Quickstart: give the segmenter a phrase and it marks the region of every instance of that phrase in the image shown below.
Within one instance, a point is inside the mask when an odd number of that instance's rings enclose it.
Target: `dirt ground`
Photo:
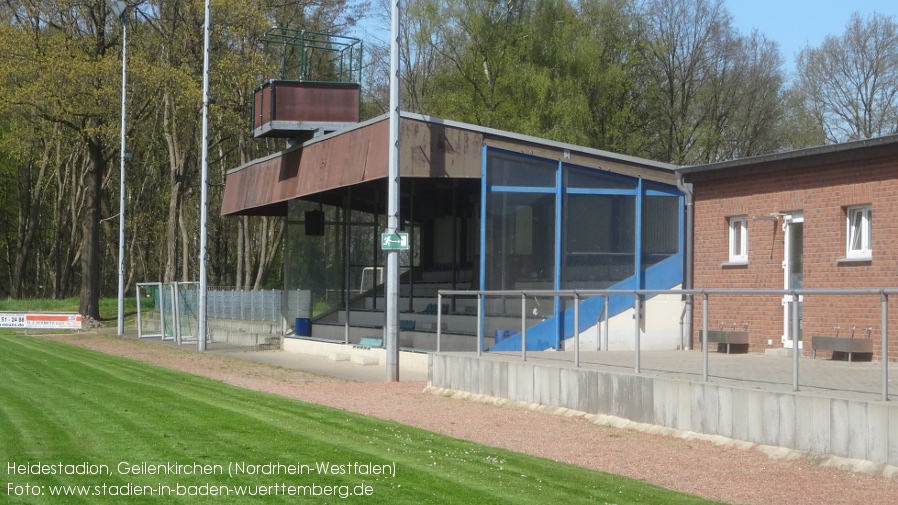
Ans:
[[[461,400],[442,395],[425,393],[426,382],[359,383],[241,360],[213,353],[202,354],[116,336],[89,332],[70,335],[47,335],[42,337],[206,377],[237,386],[351,411],[501,448],[548,458],[600,471],[622,475],[661,486],[732,504],[812,504],[861,503],[869,505],[898,503],[898,479],[813,464],[809,459],[774,459],[757,449],[731,444],[718,444],[689,437],[671,437],[597,424],[583,417],[554,415],[524,408]]]

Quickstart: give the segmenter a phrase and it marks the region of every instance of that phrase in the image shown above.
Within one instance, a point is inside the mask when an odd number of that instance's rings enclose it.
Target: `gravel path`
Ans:
[[[596,470],[618,474],[711,499],[734,504],[809,504],[862,503],[868,505],[898,503],[898,480],[815,465],[804,459],[782,460],[770,458],[760,451],[732,445],[719,445],[692,438],[677,438],[600,425],[581,417],[553,415],[527,409],[466,401],[424,392],[425,382],[366,384],[249,362],[211,353],[200,354],[151,343],[94,333],[80,333],[72,335],[49,335],[45,338],[215,379],[233,385],[373,416],[480,443],[557,460]]]

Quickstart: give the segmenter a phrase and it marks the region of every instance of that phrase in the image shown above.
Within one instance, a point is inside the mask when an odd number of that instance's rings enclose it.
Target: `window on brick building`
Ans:
[[[735,216],[729,218],[729,262],[748,262],[747,243],[747,216]]]
[[[871,239],[871,234],[872,208],[869,204],[864,206],[849,207],[846,209],[847,223],[847,247],[846,256],[849,258],[869,258],[872,256]]]

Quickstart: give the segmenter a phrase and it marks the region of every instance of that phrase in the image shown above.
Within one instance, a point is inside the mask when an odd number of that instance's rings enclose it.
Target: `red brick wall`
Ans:
[[[784,289],[784,234],[781,216],[776,222],[751,218],[793,211],[804,211],[804,285],[805,289],[898,287],[898,159],[880,159],[853,165],[846,163],[800,168],[786,168],[763,171],[761,166],[741,167],[687,175],[686,182],[693,182],[695,199],[694,288],[757,288]],[[833,335],[832,326],[841,326],[839,336],[849,336],[848,327],[856,327],[855,337],[865,338],[864,328],[872,328],[875,360],[881,356],[881,308],[879,296],[843,296],[816,295],[805,297],[803,307],[803,336],[806,354],[810,353],[810,335]],[[709,329],[716,329],[719,323],[742,325],[747,322],[751,340],[750,352],[763,352],[767,347],[780,348],[783,331],[783,308],[780,296],[712,296],[709,301]],[[864,262],[839,262],[846,254],[846,206],[872,204],[872,260]],[[728,267],[728,216],[748,215],[748,265]],[[890,297],[890,360],[898,358],[898,294]],[[693,344],[697,346],[697,335],[702,323],[702,300],[698,297],[695,308]]]

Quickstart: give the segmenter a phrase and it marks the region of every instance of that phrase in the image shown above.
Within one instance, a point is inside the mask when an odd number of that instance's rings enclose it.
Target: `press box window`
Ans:
[[[868,205],[847,208],[847,245],[846,258],[868,258],[872,257],[871,241],[871,235],[872,207]]]
[[[747,244],[747,217],[742,216],[728,218],[729,224],[729,261],[732,263],[744,263],[748,261]]]

